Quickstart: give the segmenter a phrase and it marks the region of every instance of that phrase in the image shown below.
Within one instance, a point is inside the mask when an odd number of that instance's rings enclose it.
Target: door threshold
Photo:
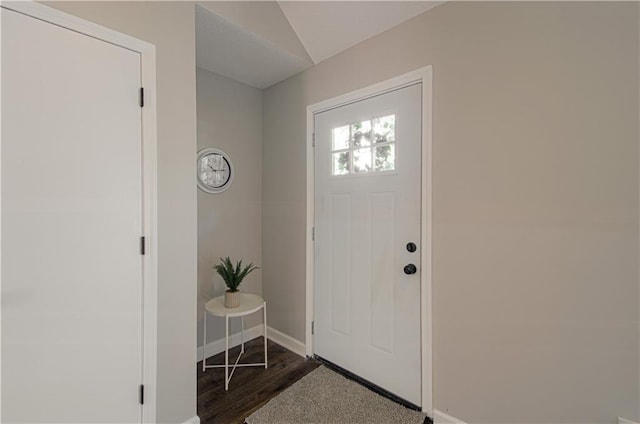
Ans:
[[[314,354],[313,357],[325,366],[347,378],[358,383],[368,389],[384,397],[409,409],[422,412],[422,408],[412,403],[367,380],[339,366],[334,363]]]

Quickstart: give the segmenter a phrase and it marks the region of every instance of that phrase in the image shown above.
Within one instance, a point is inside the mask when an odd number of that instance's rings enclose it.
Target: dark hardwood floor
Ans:
[[[224,368],[208,369],[202,373],[202,361],[197,364],[198,383],[197,388],[197,411],[202,424],[243,424],[245,418],[302,377],[318,367],[320,363],[313,359],[305,359],[268,340],[268,368],[258,367],[243,367],[237,368],[230,382],[228,392],[224,391]],[[250,363],[263,361],[263,338],[259,337],[245,343],[245,352],[240,362]],[[224,352],[206,360],[208,364],[224,364]],[[229,356],[230,362],[234,361],[239,351],[238,347],[231,350]]]

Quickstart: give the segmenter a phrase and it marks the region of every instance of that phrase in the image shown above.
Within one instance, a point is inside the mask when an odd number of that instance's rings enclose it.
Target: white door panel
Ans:
[[[94,422],[133,423],[142,419],[137,390],[142,378],[142,261],[139,250],[139,238],[142,234],[141,111],[137,101],[140,82],[140,54],[12,11],[2,10],[2,422]]]
[[[403,273],[404,266],[410,263],[420,266],[420,251],[421,85],[417,84],[314,115],[315,117],[315,242],[314,345],[316,354],[417,405],[421,403],[420,321],[420,270],[410,276]],[[408,252],[405,245],[411,241],[419,247],[415,253]],[[385,130],[381,122],[393,122]]]

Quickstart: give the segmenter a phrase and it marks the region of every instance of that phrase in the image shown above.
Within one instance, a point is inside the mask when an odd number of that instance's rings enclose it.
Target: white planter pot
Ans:
[[[240,295],[240,291],[232,292],[228,290],[226,291],[225,292],[225,301],[224,303],[226,308],[235,308],[239,306],[240,298],[239,293]]]

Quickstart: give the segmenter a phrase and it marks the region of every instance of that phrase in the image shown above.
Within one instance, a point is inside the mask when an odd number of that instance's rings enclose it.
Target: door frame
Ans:
[[[421,189],[421,244],[422,248],[421,265],[421,384],[422,411],[433,417],[433,375],[432,298],[432,97],[432,66],[430,65],[340,96],[307,106],[306,141],[307,161],[306,236],[306,313],[305,336],[305,352],[308,357],[314,354],[312,324],[314,317],[314,245],[313,236],[315,201],[314,147],[314,122],[315,114],[389,92],[420,82],[422,83],[422,128]]]
[[[141,409],[141,419],[143,423],[156,423],[157,395],[157,261],[158,250],[157,211],[157,128],[156,105],[156,54],[154,45],[42,4],[30,1],[2,2],[0,6],[0,19],[4,9],[11,10],[135,52],[140,54],[141,85],[144,89],[144,105],[141,109],[142,171],[142,204],[143,231],[145,239],[145,252],[142,256],[143,289],[142,366],[141,384],[144,384],[145,399]]]

